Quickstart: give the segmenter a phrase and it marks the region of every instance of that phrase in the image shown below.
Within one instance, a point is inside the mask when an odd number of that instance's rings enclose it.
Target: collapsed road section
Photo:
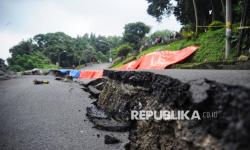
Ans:
[[[87,108],[87,115],[98,129],[120,131],[129,131],[129,138],[130,142],[124,147],[127,149],[157,150],[160,149],[243,149],[250,149],[250,117],[248,113],[250,109],[250,89],[247,87],[222,83],[208,79],[200,79],[184,82],[166,75],[162,75],[149,72],[121,71],[116,71],[104,70],[104,79],[100,79],[84,85],[84,89],[90,92],[96,100],[93,105]],[[131,120],[131,112],[137,110],[154,111],[167,110],[171,111],[186,110],[197,110],[201,116],[201,120],[156,120],[153,118],[146,120]],[[203,114],[212,114],[206,116]]]

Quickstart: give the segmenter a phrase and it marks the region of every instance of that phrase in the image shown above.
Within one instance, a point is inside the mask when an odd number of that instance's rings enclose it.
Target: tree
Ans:
[[[5,71],[7,67],[5,64],[5,61],[4,60],[0,58],[0,70]]]
[[[135,23],[130,23],[125,25],[124,29],[123,38],[124,42],[125,42],[129,43],[133,45],[133,48],[138,49],[140,47],[140,43],[141,41],[150,30],[150,27],[141,22],[137,22]]]
[[[31,39],[30,39],[26,41],[22,41],[18,44],[14,46],[9,50],[12,55],[13,59],[14,58],[19,55],[23,55],[27,54],[27,55],[32,53],[34,50],[35,45],[33,44]]]
[[[117,54],[118,57],[123,57],[127,56],[128,53],[131,52],[132,48],[129,44],[122,44],[124,45],[120,45],[117,49],[118,53]]]
[[[222,21],[224,20],[224,16],[225,12],[224,4],[223,0],[211,0],[212,14],[212,21],[218,20],[216,21]]]
[[[37,64],[34,64],[34,62],[39,62],[41,58],[34,57],[35,53],[40,52],[44,56],[50,60],[49,63],[57,64],[56,62],[60,61],[60,66],[65,67],[71,67],[74,63],[75,65],[79,64],[89,62],[93,60],[108,61],[108,58],[110,47],[116,47],[122,43],[122,38],[117,36],[112,37],[98,36],[92,33],[90,35],[88,34],[74,38],[71,37],[62,32],[55,32],[57,33],[36,34],[31,40],[23,41],[18,44],[14,46],[10,49],[10,53],[12,53],[12,57],[8,59],[9,64],[11,64],[15,70],[28,69],[33,67],[37,67]],[[21,66],[18,66],[18,63],[21,63]],[[37,61],[34,60],[37,59]]]
[[[153,17],[157,18],[157,21],[161,21],[163,16],[169,16],[171,14],[173,7],[172,2],[171,4],[171,0],[147,0],[147,1],[149,4],[147,11],[149,15],[153,16]]]
[[[250,31],[245,29],[241,29],[239,32],[238,42],[237,46],[237,50],[239,55],[241,54],[242,48],[243,42],[244,43],[246,43],[244,47],[243,48],[244,49],[246,49],[250,47],[249,36],[250,38]],[[245,25],[250,24],[250,20],[248,16],[250,15],[250,4],[249,0],[244,0],[244,2],[242,2],[241,6],[243,7],[241,15],[241,21],[240,25],[243,26],[247,26]],[[244,34],[244,38],[243,36]]]
[[[50,64],[50,60],[40,52],[34,52],[34,53],[27,55],[28,54],[21,55],[17,55],[14,59],[13,57],[8,59],[7,60],[11,69],[15,71],[30,70],[28,69],[38,68],[42,68]]]
[[[146,48],[150,47],[152,43],[156,41],[157,38],[161,38],[161,41],[158,42],[165,42],[169,40],[172,34],[172,32],[166,29],[167,30],[160,30],[156,31],[148,36],[149,37],[144,38],[144,43],[147,43],[145,44],[144,44],[144,48]]]
[[[196,1],[195,0],[191,1],[193,2],[193,4],[195,15],[195,23],[196,21],[195,26],[196,26],[195,29],[196,35],[198,32],[198,14],[197,10]]]
[[[194,25],[195,20],[194,13],[193,5],[192,1],[188,0],[189,1],[180,0],[176,0],[177,3],[175,7],[174,8],[173,13],[176,17],[177,20],[183,25],[189,25],[193,27]]]
[[[64,66],[71,66],[72,64],[72,62],[71,62],[74,57],[70,55],[73,53],[75,47],[74,46],[74,39],[62,32],[57,32],[55,33],[39,34],[35,36],[33,38],[40,52],[41,50],[45,55],[49,57],[52,62],[52,63],[56,64],[57,61],[58,63],[58,57],[60,57],[59,55],[61,55],[62,51],[66,51],[65,55],[63,56],[63,61],[59,63],[62,64]]]
[[[193,0],[186,1],[180,0],[175,0],[177,1],[177,5],[174,8],[174,12],[173,12],[177,19],[183,25],[187,25],[192,26],[192,28],[198,32],[198,28],[197,27],[198,25],[203,26],[207,26],[212,20],[210,13],[212,9],[211,0],[201,0],[203,1]],[[200,28],[199,31],[204,31],[205,28]],[[218,20],[221,21],[223,20]]]
[[[109,43],[111,49],[117,47],[122,44],[123,44],[122,37],[118,36],[109,36],[106,38],[108,43]]]
[[[95,47],[90,46],[92,45],[87,45],[86,49],[83,51],[83,56],[82,54],[83,58],[82,56],[84,62],[90,62],[94,59],[96,59],[96,52],[94,48]]]
[[[99,51],[100,51],[105,54],[106,53],[110,50],[110,46],[107,40],[104,36],[98,36],[95,40],[94,45],[96,50]]]

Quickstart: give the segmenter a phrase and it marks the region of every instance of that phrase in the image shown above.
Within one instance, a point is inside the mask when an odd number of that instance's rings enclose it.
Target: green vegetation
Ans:
[[[196,45],[200,46],[200,47],[194,55],[185,62],[188,63],[197,63],[197,64],[205,62],[220,62],[224,60],[224,54],[225,34],[225,29],[223,28],[224,29],[220,29],[213,31],[209,31],[200,34],[199,38],[195,39],[184,39],[173,42],[169,44],[162,44],[154,46],[143,51],[142,51],[135,56],[137,59],[142,56],[155,51],[170,50],[179,50],[188,46],[192,45]],[[118,67],[128,62],[128,60],[134,60],[132,56],[129,56],[122,61],[118,63],[114,64],[113,68],[114,67]],[[233,52],[232,52],[229,60],[226,61],[231,61],[236,55],[236,50],[234,46]]]
[[[19,71],[31,69],[36,68],[56,68],[56,64],[58,64],[62,67],[72,67],[72,64],[76,66],[91,62],[103,62],[108,61],[109,53],[109,49],[119,46],[122,42],[122,38],[118,36],[110,36],[106,37],[102,36],[97,36],[93,34],[88,35],[88,34],[74,38],[71,37],[62,32],[57,32],[55,33],[39,34],[30,39],[26,41],[22,41],[10,49],[11,57],[7,59],[10,69],[14,71]]]
[[[135,49],[139,49],[142,43],[141,42],[143,38],[144,38],[147,33],[149,33],[150,29],[150,27],[146,25],[142,22],[137,22],[135,23],[130,23],[125,25],[124,29],[123,38],[124,42],[131,43],[129,44],[133,45],[134,50]]]
[[[225,27],[224,23],[220,21],[214,21],[208,25],[208,29],[210,30],[214,30],[219,29]]]
[[[62,32],[39,34],[28,40],[20,42],[9,50],[12,55],[8,60],[9,68],[16,71],[28,69],[54,67],[56,66],[51,64],[59,64],[60,67],[83,66],[87,63],[92,62],[104,62],[108,60],[111,51],[115,67],[120,66],[138,58],[151,52],[166,50],[178,50],[191,45],[196,45],[200,46],[199,50],[185,62],[190,63],[198,64],[206,62],[219,62],[224,61],[225,29],[225,3],[220,0],[207,0],[201,1],[195,0],[191,1],[177,0],[174,1],[170,0],[158,1],[160,0],[146,0],[148,3],[147,13],[160,21],[166,16],[173,14],[176,18],[183,26],[179,34],[168,30],[157,31],[149,35],[150,31],[150,27],[142,22],[127,23],[124,27],[123,36],[104,36],[92,34],[87,34],[73,38]],[[235,56],[246,53],[250,46],[249,40],[250,36],[250,30],[246,29],[239,29],[238,26],[247,26],[250,22],[249,16],[250,12],[248,8],[250,1],[245,0],[233,1],[233,31],[231,39],[233,49],[227,62],[233,60]],[[183,38],[177,41],[172,40]]]
[[[135,57],[138,58],[142,56],[152,52],[157,51],[167,50],[167,48],[169,45],[160,44],[155,46],[154,46],[147,49],[143,51],[142,50],[139,54],[138,52],[138,55]]]
[[[149,26],[148,26],[141,22],[137,22],[135,23],[129,23],[125,25],[124,29],[124,33],[123,37],[117,36],[108,36],[108,37],[92,34],[87,34],[73,38],[69,36],[62,32],[51,33],[41,34],[36,35],[32,38],[26,41],[22,41],[10,49],[11,57],[7,59],[9,66],[10,70],[18,71],[36,68],[55,68],[55,64],[57,64],[61,67],[84,66],[84,64],[92,62],[108,62],[110,49],[113,49],[112,54],[113,58],[120,57],[124,57],[133,50],[136,51],[140,45],[143,40],[145,36],[150,30]]]
[[[164,38],[165,37],[169,37],[171,35],[171,31],[164,29],[166,30],[160,30],[153,33],[149,36],[149,39],[153,40],[159,37]]]
[[[201,62],[206,62],[223,61],[224,57],[224,53],[225,37],[225,29],[220,29],[218,30],[212,31],[208,31],[204,33],[200,34],[199,38],[195,39],[188,40],[186,39],[174,42],[170,44],[166,47],[166,49],[175,50],[181,49],[188,46],[193,45],[199,45],[200,47],[199,49],[189,61],[198,63]],[[235,55],[233,54],[232,53],[231,58]]]
[[[132,47],[128,44],[124,44],[120,46],[116,49],[118,50],[117,56],[120,57],[125,57],[129,54],[128,53],[132,51]]]
[[[59,68],[55,65],[53,65],[51,64],[49,59],[41,53],[40,52],[36,52],[30,55],[25,54],[21,56],[19,55],[14,59],[16,60],[10,63],[12,64],[8,67],[12,70],[15,71],[20,71],[27,70],[35,68],[45,68],[54,69]]]
[[[128,56],[130,57],[126,57],[126,58],[122,60],[122,59],[117,60],[119,61],[114,62],[113,66],[111,67],[117,68],[115,67],[119,67],[134,60],[136,60],[136,57],[134,56]]]
[[[222,28],[226,26],[225,20],[226,4],[225,0],[166,0],[162,1],[156,0],[145,0],[148,2],[148,6],[147,13],[152,16],[158,21],[160,21],[165,17],[173,14],[176,18],[183,26],[181,30],[184,37],[190,39],[197,38],[196,36],[209,30],[216,30]],[[242,26],[249,26],[250,22],[250,11],[249,7],[250,5],[250,0],[232,0],[232,12],[233,18],[232,22],[227,23],[228,28],[232,24],[239,24]],[[250,41],[249,43],[250,35],[250,29],[242,29],[237,32],[237,36],[233,36],[232,42],[237,45],[236,49],[238,54],[243,54],[247,53],[247,52],[250,47]],[[206,53],[211,53],[210,51]]]

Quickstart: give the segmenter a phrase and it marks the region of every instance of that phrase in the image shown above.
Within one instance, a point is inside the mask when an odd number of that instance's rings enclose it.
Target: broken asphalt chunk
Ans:
[[[122,142],[120,140],[115,137],[107,135],[105,135],[104,139],[104,143],[107,144],[116,144]]]

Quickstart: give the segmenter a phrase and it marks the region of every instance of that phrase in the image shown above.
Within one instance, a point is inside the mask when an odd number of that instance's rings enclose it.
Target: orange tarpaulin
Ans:
[[[195,52],[198,48],[198,46],[190,46],[178,51],[158,51],[147,54],[141,57],[137,60],[135,60],[118,68],[115,69],[119,70],[123,70],[142,69],[164,69],[169,66],[171,65],[182,61]]]
[[[115,69],[119,70],[132,70],[138,68],[139,64],[140,66],[141,59],[137,59],[139,60],[135,60],[128,63],[118,68]]]
[[[143,56],[139,66],[135,69],[164,69],[169,66],[173,64],[175,64],[182,61],[188,57],[195,52],[198,48],[197,46],[192,46],[188,47],[178,51],[159,51],[147,54],[148,55]]]
[[[79,79],[84,79],[97,78],[101,78],[103,74],[103,70],[83,70],[85,71],[80,71],[80,74]]]
[[[102,78],[103,74],[103,70],[97,70],[99,71],[95,71],[94,76],[93,74],[92,78]]]
[[[173,64],[175,64],[182,61],[188,57],[196,51],[199,47],[197,46],[190,46],[181,50],[175,51],[158,51],[147,54],[141,57],[137,60],[135,60],[124,65],[120,67],[116,68],[116,70],[126,70],[145,69],[164,69],[169,66]],[[81,71],[80,74],[79,79],[90,78],[101,78],[103,74],[103,70],[89,70],[85,71]]]

